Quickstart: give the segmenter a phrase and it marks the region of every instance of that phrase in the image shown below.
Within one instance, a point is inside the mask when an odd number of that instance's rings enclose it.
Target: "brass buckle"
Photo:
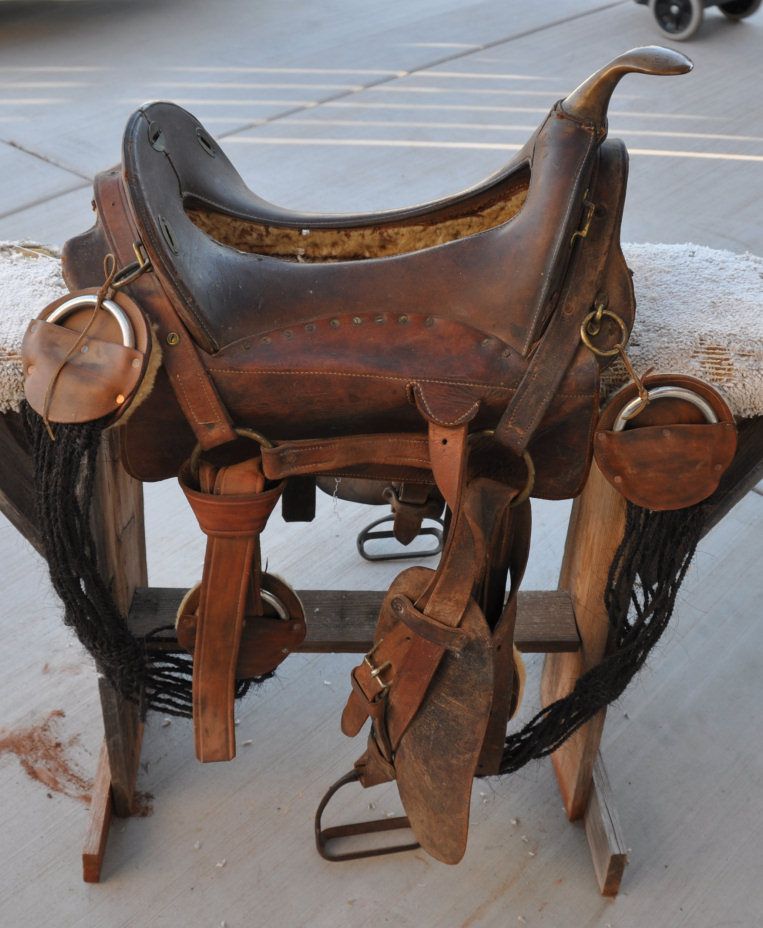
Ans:
[[[111,290],[118,290],[130,284],[145,272],[151,269],[151,261],[141,241],[133,242],[133,251],[136,257],[136,261],[131,263],[120,270],[115,276],[111,283]]]
[[[363,663],[367,665],[371,670],[371,676],[380,687],[380,691],[376,698],[378,699],[380,695],[386,692],[389,688],[390,684],[383,681],[381,674],[392,666],[391,660],[387,660],[377,667],[374,664],[370,659],[382,643],[384,639],[382,637],[363,658]]]
[[[589,232],[592,221],[596,208],[596,204],[589,200],[585,199],[583,203],[585,210],[584,218],[582,227],[573,233],[570,240],[570,248],[574,243],[576,238],[586,238]]]

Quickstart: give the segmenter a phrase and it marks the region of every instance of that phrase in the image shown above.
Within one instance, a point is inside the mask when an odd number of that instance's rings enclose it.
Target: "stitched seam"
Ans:
[[[293,476],[305,473],[313,473],[315,469],[328,464],[336,465],[339,462],[333,462],[331,458],[317,461],[311,461],[304,464],[298,464],[293,467],[286,464],[282,467],[276,467],[271,471],[279,475],[285,474],[289,476]],[[410,457],[399,457],[393,464],[416,467],[421,466],[427,469],[431,468],[431,463],[429,459],[423,459]],[[367,462],[355,462],[358,463],[366,463],[370,466],[377,466],[377,463],[372,460]],[[379,462],[378,466],[384,466],[384,462]],[[340,464],[336,469],[343,469]]]
[[[290,446],[288,442],[273,449],[265,449],[266,455],[276,455],[281,449],[294,451],[298,453],[303,451],[316,450],[338,446],[343,446],[349,442],[338,439],[333,441],[321,442],[317,444],[310,445]],[[349,441],[356,441],[359,445],[371,442],[375,444],[384,442],[385,443],[423,445],[427,444],[427,439],[423,438],[399,439],[392,437],[372,437],[360,440],[350,436]]]
[[[446,420],[436,415],[431,409],[422,391],[418,389],[416,389],[417,397],[420,398],[430,418],[443,425],[447,425],[452,426],[461,424],[475,411],[479,408],[479,401],[474,401],[471,407],[460,416],[451,420]]]
[[[545,301],[540,301],[536,307],[527,329],[528,333],[521,353],[526,353],[530,346],[533,334],[538,324],[542,310],[545,305]],[[587,165],[589,157],[595,141],[593,134],[591,134],[588,141],[588,145],[575,176],[573,190],[576,191],[581,177]],[[562,224],[562,229],[566,229],[575,203],[573,197],[570,197]],[[563,241],[559,241],[551,259],[551,265],[554,266],[559,258],[560,251],[563,245]],[[567,274],[571,268],[568,263]]]

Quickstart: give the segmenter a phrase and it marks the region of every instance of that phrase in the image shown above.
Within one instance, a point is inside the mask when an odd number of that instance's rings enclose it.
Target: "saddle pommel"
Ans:
[[[693,64],[689,58],[674,50],[658,46],[649,46],[633,49],[614,59],[583,82],[562,103],[563,109],[572,117],[583,120],[589,120],[601,127],[605,122],[609,103],[612,93],[622,77],[629,73],[653,74],[663,76],[683,74],[692,70]]]

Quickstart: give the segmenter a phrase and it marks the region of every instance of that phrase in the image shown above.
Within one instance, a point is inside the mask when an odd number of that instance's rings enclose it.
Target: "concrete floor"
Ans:
[[[327,865],[312,850],[312,813],[322,791],[361,750],[337,732],[351,658],[291,657],[275,680],[241,704],[240,740],[254,740],[231,765],[202,767],[193,761],[189,725],[150,720],[139,786],[154,795],[152,816],[117,824],[110,841],[103,886],[80,883],[78,853],[87,811],[75,778],[67,796],[40,786],[8,752],[0,757],[0,783],[5,800],[0,842],[0,925],[79,926],[366,926],[646,926],[762,926],[759,829],[763,821],[763,761],[756,737],[763,721],[756,684],[761,677],[761,496],[751,493],[702,545],[673,626],[647,670],[610,714],[604,748],[632,856],[620,898],[611,903],[598,897],[582,831],[564,820],[548,763],[475,789],[474,826],[466,859],[456,870],[435,863],[419,852],[396,861]],[[629,1],[558,0],[552,5],[502,1],[283,2],[0,2],[0,238],[60,242],[89,226],[92,174],[119,160],[120,132],[131,110],[146,98],[172,98],[199,115],[259,194],[286,206],[321,211],[358,211],[411,204],[468,186],[500,166],[534,129],[548,106],[601,64],[626,48],[659,41],[647,10]],[[697,66],[686,78],[628,77],[613,100],[610,127],[632,150],[631,175],[623,238],[632,241],[687,241],[763,255],[763,105],[759,99],[763,15],[732,25],[711,9],[699,37],[683,47]],[[91,777],[101,736],[91,663],[58,622],[58,608],[39,559],[4,522],[0,527],[3,570],[4,672],[0,678],[0,737],[48,722],[74,772]],[[370,514],[325,500],[321,519],[310,528],[273,523],[264,544],[273,568],[301,586],[383,588],[398,567],[358,564],[353,537]],[[173,485],[147,488],[151,583],[188,586],[200,571],[202,541]],[[554,587],[568,505],[538,505],[528,588]],[[393,808],[393,792],[386,790],[376,807]]]

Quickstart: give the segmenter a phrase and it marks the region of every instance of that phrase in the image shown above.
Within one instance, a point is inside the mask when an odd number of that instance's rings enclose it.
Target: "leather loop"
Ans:
[[[460,653],[468,642],[468,637],[462,630],[440,623],[436,619],[417,609],[411,601],[404,594],[399,594],[390,599],[390,608],[410,630],[420,637],[444,649],[456,653]]]

